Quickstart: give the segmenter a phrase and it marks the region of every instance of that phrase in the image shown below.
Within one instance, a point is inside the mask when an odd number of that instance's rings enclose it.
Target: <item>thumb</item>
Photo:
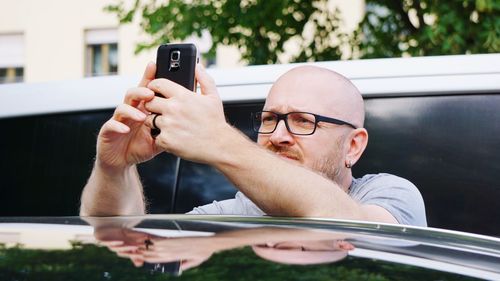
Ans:
[[[147,65],[142,78],[138,86],[141,87],[146,87],[151,81],[155,79],[156,69],[156,64],[153,62],[149,62],[148,65]]]
[[[201,64],[197,64],[196,69],[195,76],[196,74],[196,80],[200,83],[201,93],[204,95],[210,96],[211,95],[219,96],[217,90],[215,83],[212,77],[206,72],[205,68]]]

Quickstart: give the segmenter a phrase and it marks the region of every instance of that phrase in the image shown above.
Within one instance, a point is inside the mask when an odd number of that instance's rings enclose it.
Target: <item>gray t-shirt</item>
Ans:
[[[349,190],[349,195],[360,204],[380,206],[390,212],[400,224],[419,226],[427,226],[424,201],[418,189],[408,180],[389,174],[382,173],[380,174],[370,174],[357,179],[353,179],[351,186]],[[243,215],[262,216],[266,214],[241,192],[237,192],[234,199],[230,199],[221,201],[194,208],[189,214],[209,214],[232,215]]]

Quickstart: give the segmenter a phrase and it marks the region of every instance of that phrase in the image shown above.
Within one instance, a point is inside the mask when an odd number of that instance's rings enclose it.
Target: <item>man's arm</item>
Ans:
[[[202,95],[197,95],[170,81],[163,79],[155,79],[146,86],[155,92],[159,92],[168,99],[154,98],[144,105],[150,112],[159,112],[163,115],[157,117],[155,123],[161,130],[155,141],[157,146],[182,158],[196,162],[209,164],[217,168],[241,191],[266,213],[272,215],[310,217],[325,217],[397,223],[393,216],[383,208],[376,206],[362,206],[354,201],[338,186],[328,179],[308,169],[286,162],[270,152],[259,147],[245,136],[227,124],[224,117],[222,103],[216,89],[215,84],[202,67],[197,67],[196,73],[201,89]],[[152,128],[152,115],[144,121],[148,127]]]
[[[117,107],[111,119],[102,126],[97,139],[96,161],[90,177],[82,193],[80,215],[85,216],[139,215],[145,213],[145,206],[141,182],[135,164],[149,160],[161,152],[156,146],[150,132],[150,128],[145,126],[144,122],[149,113],[144,107],[144,103],[154,98],[154,92],[144,87],[154,78],[156,68],[154,63],[150,63],[146,68],[144,75],[138,87],[129,89],[124,98],[124,102]]]
[[[135,165],[131,166],[120,172],[110,172],[100,167],[96,161],[93,171],[82,193],[81,199],[80,216],[87,216],[130,215],[140,215],[145,213],[145,203],[142,185]]]
[[[227,128],[220,139],[222,148],[218,158],[214,160],[214,166],[233,182],[237,188],[241,191],[265,212],[270,215],[306,217],[324,217],[397,223],[393,216],[387,211],[379,206],[358,204],[336,184],[330,180],[306,168],[289,163],[260,147],[232,128]]]

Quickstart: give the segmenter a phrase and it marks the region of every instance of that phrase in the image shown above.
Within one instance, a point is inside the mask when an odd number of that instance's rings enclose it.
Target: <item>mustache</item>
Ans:
[[[289,147],[276,146],[271,143],[266,146],[266,149],[277,154],[284,155],[284,156],[300,160],[302,160],[302,154],[299,152],[295,150],[288,148]]]

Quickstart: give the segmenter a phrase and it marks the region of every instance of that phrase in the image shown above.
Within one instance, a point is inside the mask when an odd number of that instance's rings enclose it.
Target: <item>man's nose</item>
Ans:
[[[276,146],[293,145],[295,142],[293,135],[289,132],[287,128],[284,120],[280,120],[277,125],[277,126],[275,130],[271,135],[269,140]]]

